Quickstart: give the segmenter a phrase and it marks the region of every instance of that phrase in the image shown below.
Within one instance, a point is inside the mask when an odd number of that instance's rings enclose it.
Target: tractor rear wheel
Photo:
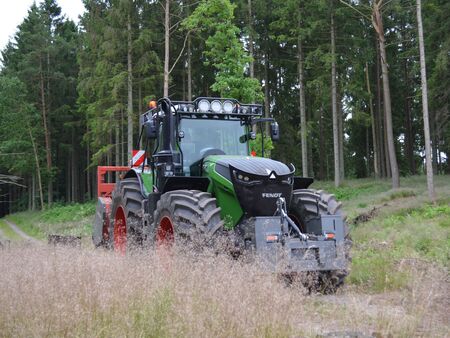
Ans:
[[[118,253],[124,254],[134,247],[140,246],[142,242],[143,215],[142,202],[144,198],[141,191],[138,178],[134,177],[121,180],[117,183],[112,195],[112,204],[110,222],[109,235],[111,247]]]
[[[344,222],[345,232],[344,249],[346,258],[350,263],[350,250],[352,242],[347,224],[345,222],[345,216],[342,210],[342,204],[336,200],[335,196],[327,193],[321,190],[305,189],[293,190],[293,195],[289,211],[289,215],[297,224],[303,232],[308,232],[318,215],[337,215],[341,216]],[[344,280],[350,271],[346,270],[323,271],[318,273],[316,289],[321,292],[328,293],[335,292],[338,288],[344,284]]]
[[[158,246],[171,246],[176,242],[184,242],[195,249],[200,249],[205,246],[211,246],[214,239],[213,235],[223,228],[223,222],[220,217],[220,209],[217,205],[216,199],[212,197],[210,193],[194,190],[177,190],[165,193],[161,197],[154,212],[153,222],[150,233],[151,240]]]

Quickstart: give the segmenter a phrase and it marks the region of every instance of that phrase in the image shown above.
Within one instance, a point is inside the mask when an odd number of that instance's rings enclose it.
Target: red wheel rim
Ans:
[[[172,245],[174,241],[174,233],[172,220],[167,216],[165,216],[160,220],[156,236],[156,241],[158,245]]]
[[[126,220],[124,211],[122,207],[119,207],[116,212],[114,223],[114,250],[119,253],[123,255],[126,253],[127,238],[126,235]]]

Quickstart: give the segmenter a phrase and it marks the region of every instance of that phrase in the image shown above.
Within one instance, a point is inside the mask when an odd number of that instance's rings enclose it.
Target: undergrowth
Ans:
[[[437,264],[446,269],[450,268],[450,210],[449,199],[441,200],[439,205],[426,205],[418,208],[402,210],[390,215],[383,215],[353,229],[352,234],[354,242],[352,269],[349,279],[350,282],[376,292],[401,288],[407,285],[410,277],[406,272],[399,269],[399,265],[406,260],[425,260],[432,264]]]
[[[87,237],[91,235],[92,229],[93,218],[95,211],[95,205],[92,201],[88,203],[80,204],[76,203],[67,205],[56,204],[49,208],[42,211],[27,211],[13,214],[6,217],[21,227],[21,229],[29,235],[39,239],[44,239],[49,234],[74,235]]]
[[[0,231],[4,238],[4,239],[9,240],[21,240],[21,238],[17,233],[12,230],[6,222],[0,219]],[[0,240],[2,239],[0,236]]]

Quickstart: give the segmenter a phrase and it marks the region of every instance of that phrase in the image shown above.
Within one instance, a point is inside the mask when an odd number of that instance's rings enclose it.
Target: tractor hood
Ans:
[[[250,217],[257,216],[272,216],[276,210],[276,202],[279,197],[285,197],[288,206],[292,195],[294,167],[290,167],[280,162],[269,159],[257,157],[219,156],[210,156],[205,159],[205,162],[215,163],[215,172],[223,177],[232,184],[236,196],[243,211]]]
[[[293,174],[293,168],[291,169],[286,165],[280,162],[273,160],[265,158],[255,157],[247,157],[225,156],[215,156],[216,167],[220,166],[228,168],[231,167],[243,172],[255,175],[264,176],[270,176],[272,173],[277,176],[281,176],[286,175]]]

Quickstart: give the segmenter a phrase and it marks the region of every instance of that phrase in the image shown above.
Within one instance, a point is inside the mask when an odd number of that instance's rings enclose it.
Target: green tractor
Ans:
[[[225,240],[227,249],[235,256],[250,252],[260,258],[268,270],[289,275],[314,273],[321,285],[332,291],[342,285],[348,270],[351,241],[340,204],[333,195],[307,188],[314,179],[294,176],[295,168],[277,161],[255,155],[250,149],[250,141],[256,139],[254,125],[270,124],[270,136],[274,142],[281,136],[275,119],[263,117],[263,106],[255,104],[240,104],[237,100],[201,97],[193,101],[172,101],[167,98],[160,99],[152,108],[141,116],[142,127],[140,140],[144,138],[145,158],[127,167],[98,167],[98,202],[93,234],[94,245],[108,247],[123,254],[134,247],[168,245],[185,240],[196,245],[214,246],[218,239]],[[126,171],[116,183],[104,183],[107,171]],[[153,142],[153,152],[148,152],[149,144]],[[264,153],[264,135],[261,148]]]

